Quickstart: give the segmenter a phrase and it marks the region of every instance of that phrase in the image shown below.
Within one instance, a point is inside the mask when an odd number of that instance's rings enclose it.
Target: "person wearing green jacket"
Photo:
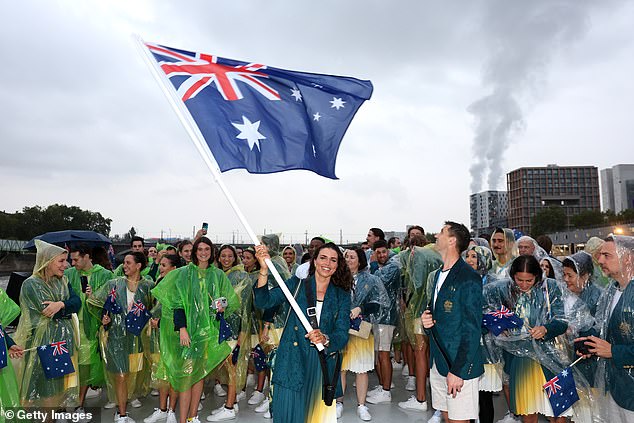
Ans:
[[[9,357],[5,357],[7,364],[4,368],[0,368],[0,423],[5,423],[4,411],[8,409],[20,406],[19,388],[14,370],[11,361]],[[16,344],[5,332],[4,328],[12,322],[20,313],[20,309],[18,305],[9,298],[5,291],[0,289],[0,342],[5,343],[6,353],[13,358],[17,358],[22,356],[22,348]]]
[[[179,332],[180,343],[161,343],[161,359],[165,364],[169,381],[173,388],[179,392],[179,421],[184,423],[188,420],[198,423],[198,406],[202,392],[204,379],[220,365],[232,351],[226,341],[219,342],[219,332],[220,322],[216,318],[218,312],[229,315],[240,308],[240,301],[226,275],[214,265],[214,245],[207,237],[200,237],[193,245],[192,263],[171,272],[151,291],[154,296],[162,305],[161,339],[168,338],[173,331]],[[226,299],[226,308],[221,307],[211,308],[217,303],[223,303],[222,298]]]
[[[70,256],[72,267],[65,270],[65,274],[74,291],[79,295],[83,306],[78,314],[80,342],[79,349],[79,378],[80,382],[79,407],[83,408],[86,395],[89,387],[99,387],[104,385],[104,370],[99,350],[98,339],[99,329],[101,325],[98,319],[89,313],[86,304],[88,298],[109,280],[113,278],[113,273],[92,261],[92,249],[87,245],[83,244],[71,248]]]

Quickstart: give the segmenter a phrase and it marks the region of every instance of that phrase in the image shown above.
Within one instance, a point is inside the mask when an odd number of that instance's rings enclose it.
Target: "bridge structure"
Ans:
[[[0,253],[17,252],[24,252],[22,248],[26,245],[27,241],[12,240],[8,240],[0,239]]]

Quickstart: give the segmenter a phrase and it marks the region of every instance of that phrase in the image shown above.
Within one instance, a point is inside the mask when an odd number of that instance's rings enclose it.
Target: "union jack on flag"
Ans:
[[[57,341],[47,345],[40,346],[37,350],[45,377],[49,379],[60,377],[75,372],[68,347],[69,347],[68,341],[63,341]]]
[[[335,163],[340,142],[360,105],[371,96],[373,88],[371,82],[346,77],[291,71],[251,62],[244,62],[203,53],[190,52],[153,43],[144,43],[161,71],[173,86],[179,99],[184,103],[222,171],[243,168],[252,173],[271,173],[294,169],[305,169],[336,180]]]
[[[133,302],[131,309],[131,313],[138,317],[140,316],[142,312],[146,310],[146,308],[142,302],[138,301],[134,303]]]
[[[126,330],[136,336],[139,336],[149,320],[151,316],[146,307],[141,301],[138,300],[132,304],[131,308],[126,317]]]
[[[560,379],[556,376],[550,380],[543,386],[546,391],[549,398],[554,394],[556,394],[561,388],[561,386],[557,383]]]
[[[108,295],[104,304],[103,309],[113,314],[120,314],[123,310],[121,306],[117,303],[116,298],[117,298],[116,287],[113,287],[110,291]]]
[[[500,309],[493,312],[492,313],[493,316],[498,317],[511,317],[513,314],[510,310],[503,305],[502,305]]]
[[[483,316],[482,325],[491,331],[495,336],[499,336],[503,332],[508,329],[515,329],[523,327],[523,320],[503,305],[499,309],[488,313]]]
[[[60,341],[56,342],[50,343],[53,348],[53,356],[60,355],[64,353],[68,353],[69,352],[67,348],[65,347],[67,343],[66,341]]]

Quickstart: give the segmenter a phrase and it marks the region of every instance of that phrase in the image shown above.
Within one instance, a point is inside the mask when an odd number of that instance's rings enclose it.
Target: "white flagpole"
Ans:
[[[223,181],[210,150],[187,108],[177,96],[176,91],[152,55],[140,36],[134,35],[135,40],[140,52],[151,70],[153,75],[166,96],[172,108],[183,125],[193,143],[207,166],[212,173],[213,177],[246,230],[249,237],[256,246],[260,242]],[[300,320],[307,332],[313,331],[312,327],[290,291],[270,259],[266,259],[267,265],[288,301]],[[324,350],[324,346],[320,343],[315,345],[319,351]]]

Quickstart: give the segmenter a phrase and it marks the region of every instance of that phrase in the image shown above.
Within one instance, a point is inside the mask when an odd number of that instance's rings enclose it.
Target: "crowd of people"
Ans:
[[[465,226],[448,220],[431,243],[421,226],[409,226],[405,239],[389,238],[378,228],[371,228],[363,245],[344,249],[322,237],[312,238],[305,253],[301,245],[281,247],[277,234],[264,235],[259,246],[214,245],[201,229],[194,238],[175,245],[146,246],[142,238],[134,236],[121,264],[114,269],[103,249],[76,244],[67,249],[36,240],[37,255],[33,275],[22,284],[19,307],[0,289],[0,411],[15,407],[85,408],[86,399],[102,389],[117,423],[133,423],[127,407],[140,407],[142,401],[156,401],[157,406],[144,423],[200,422],[205,395],[225,397],[224,405],[206,415],[207,422],[239,419],[240,402],[245,400],[260,414],[277,422],[334,422],[343,414],[347,372],[355,373],[356,415],[363,421],[372,420],[371,408],[392,402],[393,373],[403,373],[410,398],[397,406],[415,413],[435,409],[429,422],[494,422],[494,395],[502,395],[507,408],[499,423],[536,422],[541,414],[553,422],[634,422],[634,397],[628,389],[634,386],[634,270],[634,237],[613,235],[603,240],[590,238],[583,250],[566,257],[553,258],[548,238],[516,237],[511,229],[498,228],[488,237],[472,237]],[[38,349],[56,344],[55,354],[68,354],[72,370],[51,377]],[[11,335],[3,329],[19,316],[18,329]],[[370,390],[368,373],[375,372],[379,384]],[[288,289],[286,294],[272,273],[279,273]],[[563,388],[566,377],[575,381],[570,392]],[[247,401],[247,387],[254,389]]]

